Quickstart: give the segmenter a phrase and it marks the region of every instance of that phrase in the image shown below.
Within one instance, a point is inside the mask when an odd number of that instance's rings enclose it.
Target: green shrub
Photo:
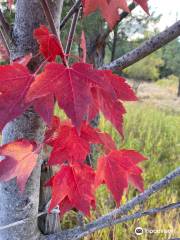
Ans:
[[[142,60],[141,60],[124,70],[124,73],[127,74],[128,77],[131,78],[139,80],[150,80],[154,81],[158,79],[160,74],[160,68],[164,63],[164,62],[156,53],[152,54]]]

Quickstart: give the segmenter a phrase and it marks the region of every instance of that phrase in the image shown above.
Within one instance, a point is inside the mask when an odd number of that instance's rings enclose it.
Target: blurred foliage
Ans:
[[[131,78],[139,80],[150,80],[154,81],[158,79],[160,75],[160,67],[163,66],[164,62],[162,58],[159,57],[157,53],[154,53],[141,60],[124,70],[124,71],[130,79]]]
[[[169,88],[173,88],[177,89],[178,85],[178,80],[180,79],[176,76],[172,74],[170,75],[165,78],[163,78],[157,81],[156,84],[161,87]]]
[[[168,44],[162,48],[162,57],[164,61],[165,65],[161,67],[161,75],[162,77],[166,77],[171,74],[173,74],[179,77],[180,77],[180,39],[178,38]]]

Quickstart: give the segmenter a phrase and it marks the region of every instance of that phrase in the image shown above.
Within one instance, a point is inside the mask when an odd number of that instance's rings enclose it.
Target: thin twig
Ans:
[[[61,22],[60,25],[60,30],[64,27],[67,22],[72,16],[81,6],[81,0],[78,0],[78,1],[74,3],[74,4],[67,14]]]
[[[3,32],[3,31],[0,27],[0,38],[2,42],[4,47],[5,47],[7,54],[9,60],[10,58],[10,52],[8,44]]]
[[[121,70],[133,64],[147,56],[153,52],[159,49],[163,46],[170,42],[179,36],[180,36],[180,20],[165,30],[153,37],[146,41],[138,47],[131,51],[127,53],[121,57],[115,60],[109,64],[104,65],[100,68],[105,69],[119,69]]]
[[[40,0],[41,5],[43,9],[45,15],[48,23],[50,27],[53,34],[56,35],[59,40],[59,36],[56,29],[52,14],[51,13],[49,6],[46,0]]]
[[[72,44],[74,37],[74,36],[76,29],[78,19],[79,15],[81,9],[77,9],[79,10],[75,10],[77,11],[74,13],[71,25],[70,30],[68,37],[66,48],[65,53],[68,55],[69,54],[71,50]]]
[[[42,236],[41,240],[60,240],[58,239],[65,240],[75,240],[81,238],[90,234],[105,227],[111,226],[118,223],[117,219],[122,221],[122,217],[124,220],[130,216],[122,216],[131,210],[137,205],[141,203],[146,201],[152,195],[166,186],[171,182],[177,177],[180,176],[180,167],[170,173],[159,181],[153,184],[146,190],[142,193],[135,197],[119,208],[114,210],[108,214],[103,216],[92,222],[83,226],[83,228],[77,227],[73,229],[62,231],[62,232],[46,236]],[[173,204],[163,207],[153,210],[152,209],[145,211],[132,214],[131,218],[135,214],[140,217],[148,213],[150,213],[154,214],[156,210],[157,211],[161,211],[174,208],[180,207],[179,203]]]
[[[9,36],[11,29],[10,31],[10,26],[6,20],[0,8],[0,24],[5,32],[7,32],[5,33]]]

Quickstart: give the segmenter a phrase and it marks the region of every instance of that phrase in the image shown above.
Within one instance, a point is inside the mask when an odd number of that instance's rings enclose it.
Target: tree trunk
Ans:
[[[103,65],[104,61],[105,54],[106,40],[102,38],[100,34],[98,36],[97,34],[91,38],[87,39],[87,53],[88,59],[87,59],[89,63],[93,64],[96,68],[98,68]]]
[[[178,89],[177,96],[180,97],[180,78],[179,76],[179,80]]]
[[[0,232],[0,240],[35,240],[39,239],[39,232],[37,225],[37,218],[39,202],[40,176],[41,174],[41,155],[37,164],[26,186],[25,192],[21,194],[18,189],[15,180],[5,183],[0,183],[0,226],[5,225],[27,218],[35,218],[26,223],[9,228]],[[24,56],[27,53],[31,52],[36,53],[37,49],[37,45],[33,37],[33,30],[41,24],[45,24],[45,19],[43,11],[38,0],[17,0],[16,7],[16,12],[13,33],[15,48],[13,49],[11,59]],[[37,142],[42,142],[45,128],[45,125],[38,115],[30,108],[21,116],[6,125],[2,133],[2,143],[4,144],[17,139],[24,138],[33,140]],[[59,28],[60,16],[63,0],[56,0],[51,3],[51,8],[54,18],[56,26]]]

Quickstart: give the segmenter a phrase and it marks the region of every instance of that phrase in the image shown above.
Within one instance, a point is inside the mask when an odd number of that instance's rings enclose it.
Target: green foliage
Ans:
[[[164,47],[162,49],[162,56],[164,60],[165,63],[161,70],[162,74],[162,76],[166,76],[165,77],[171,74],[173,74],[179,77],[180,77],[180,43],[179,39],[176,39]]]
[[[169,88],[173,88],[177,89],[178,85],[178,80],[180,79],[176,76],[172,74],[172,75],[167,76],[167,78],[163,78],[157,81],[156,84],[161,87]]]
[[[154,81],[158,79],[160,74],[160,70],[159,69],[164,63],[164,62],[159,55],[160,54],[154,53],[136,63],[124,70],[124,72],[129,76],[127,77],[139,80],[152,80]]]

